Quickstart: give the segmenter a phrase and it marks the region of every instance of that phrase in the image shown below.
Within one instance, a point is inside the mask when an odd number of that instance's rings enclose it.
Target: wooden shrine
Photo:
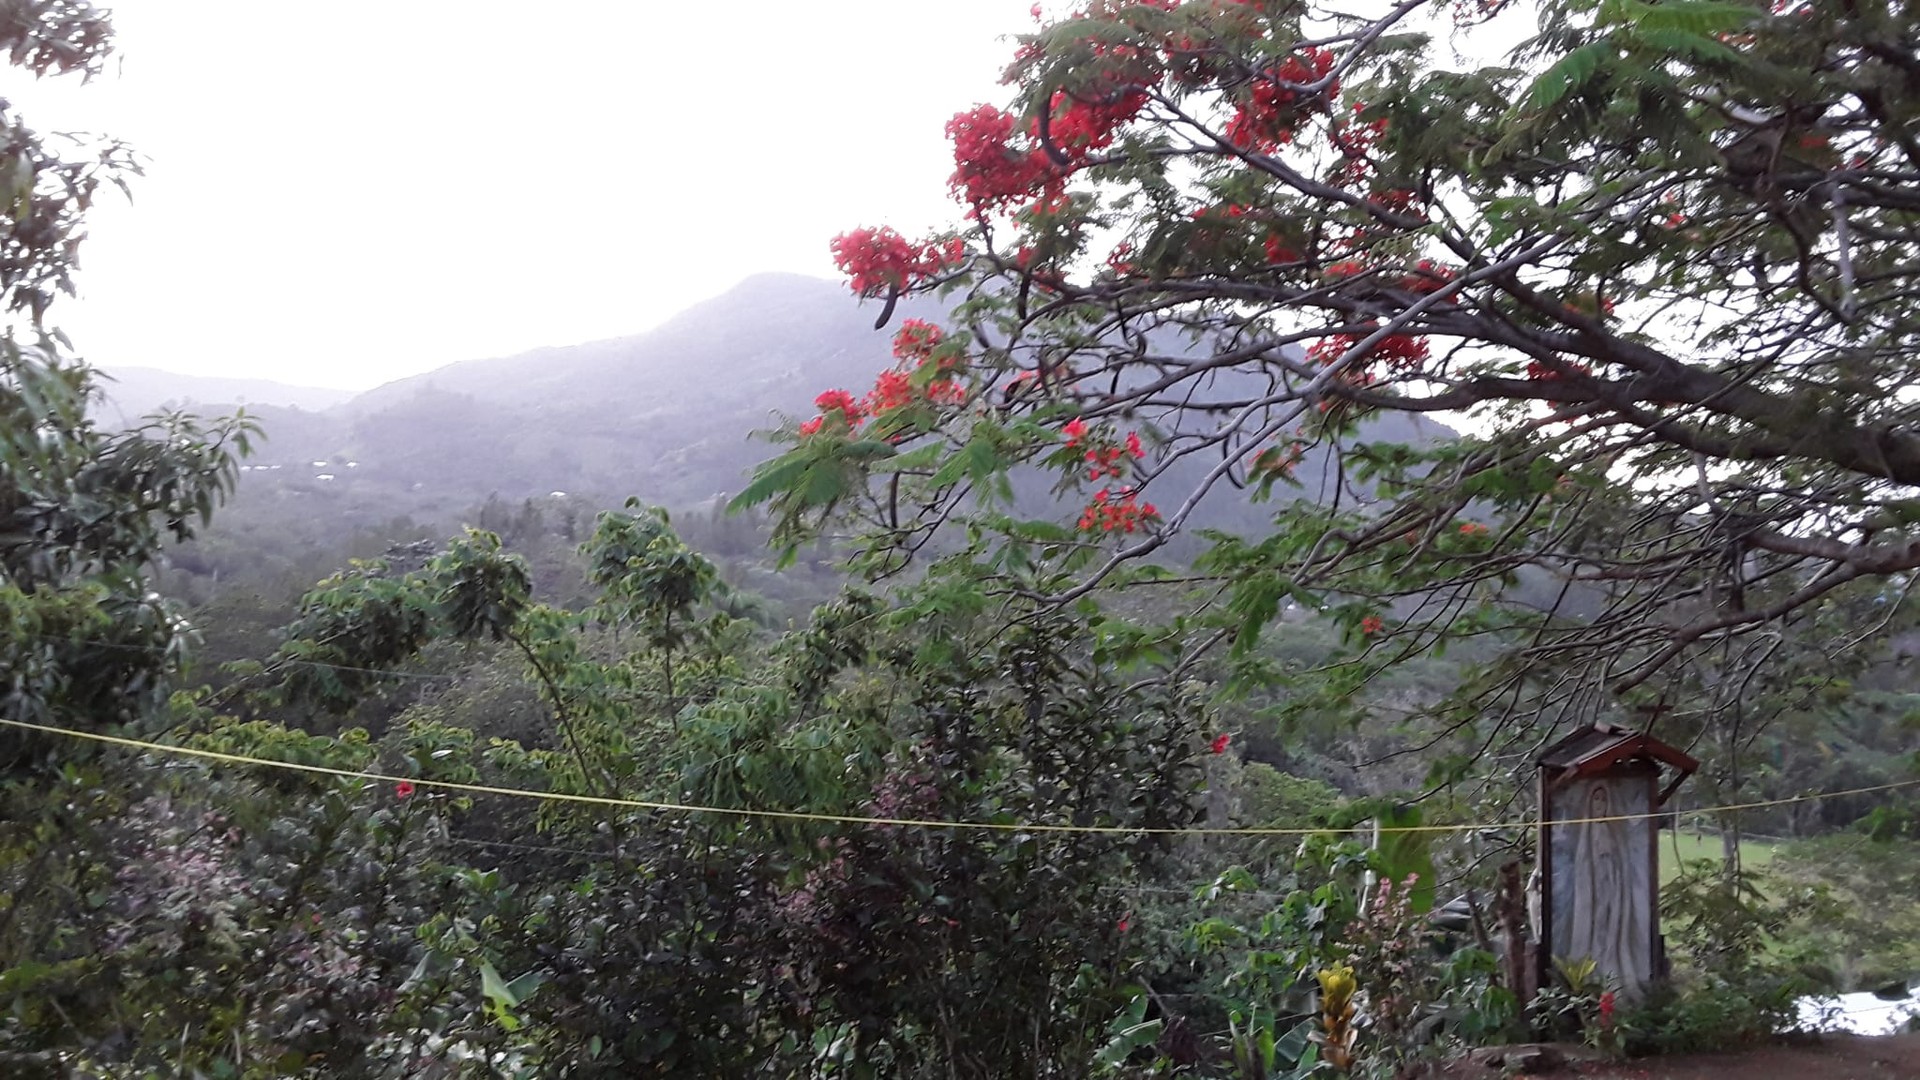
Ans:
[[[1596,975],[1627,999],[1637,997],[1667,970],[1658,921],[1659,864],[1657,840],[1659,809],[1699,764],[1693,757],[1640,731],[1603,724],[1580,730],[1549,747],[1537,761],[1542,824],[1538,841],[1540,899],[1536,927],[1539,986],[1551,985],[1554,960],[1593,959]]]

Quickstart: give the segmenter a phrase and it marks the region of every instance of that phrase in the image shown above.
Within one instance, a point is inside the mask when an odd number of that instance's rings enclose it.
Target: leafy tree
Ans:
[[[1010,109],[980,105],[949,122],[964,230],[922,241],[864,227],[834,241],[855,292],[893,304],[902,293],[957,295],[947,327],[908,320],[895,338],[900,363],[863,396],[832,390],[738,502],[771,503],[791,538],[835,512],[873,527],[865,568],[887,574],[921,551],[963,560],[1012,591],[1058,603],[1167,575],[1148,566],[1227,502],[1278,496],[1264,525],[1210,532],[1187,583],[1205,589],[1181,627],[1190,650],[1229,641],[1246,675],[1264,679],[1253,643],[1286,604],[1325,612],[1344,630],[1344,651],[1297,688],[1296,705],[1350,710],[1385,667],[1456,642],[1482,643],[1485,660],[1432,716],[1436,730],[1470,733],[1476,756],[1535,745],[1534,721],[1692,712],[1691,724],[1714,720],[1777,639],[1845,597],[1879,596],[1883,614],[1818,642],[1839,654],[1881,631],[1920,566],[1920,447],[1910,389],[1920,336],[1920,15],[1910,3],[1573,0],[1398,3],[1366,14],[1300,0],[1093,0],[1024,34],[1008,71]],[[1049,481],[1065,519],[1023,520]],[[1423,415],[1458,425],[1457,438],[1412,426]]]
[[[246,453],[252,429],[242,418],[208,424],[180,414],[154,418],[129,431],[103,432],[85,414],[96,387],[92,370],[69,356],[65,339],[44,320],[56,296],[69,292],[86,213],[103,182],[121,184],[133,166],[124,147],[42,138],[0,101],[0,171],[7,195],[0,221],[0,304],[8,318],[0,329],[0,684],[0,706],[10,718],[89,729],[141,721],[163,702],[189,636],[176,610],[148,589],[147,572],[165,540],[188,538],[233,487],[236,454]],[[16,65],[38,76],[91,76],[109,52],[110,32],[102,13],[84,2],[13,4],[0,18],[0,47]],[[56,749],[15,729],[0,733],[0,770],[15,772],[74,749],[70,743]]]

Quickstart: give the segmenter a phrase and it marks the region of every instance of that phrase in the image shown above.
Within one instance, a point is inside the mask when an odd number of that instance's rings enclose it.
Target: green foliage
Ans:
[[[1637,1052],[1671,1053],[1727,1049],[1787,1030],[1798,1020],[1796,999],[1818,988],[1795,957],[1778,948],[1803,928],[1828,922],[1841,913],[1828,894],[1819,890],[1793,890],[1777,896],[1763,891],[1760,876],[1703,862],[1661,888],[1661,916],[1676,971],[1674,987],[1658,990],[1621,1018],[1630,1048]]]
[[[1756,732],[1818,711],[1820,680],[1884,643],[1913,616],[1897,598],[1920,560],[1903,508],[1920,471],[1908,386],[1915,339],[1914,129],[1920,101],[1905,65],[1911,21],[1883,6],[1610,0],[1524,5],[1350,11],[1319,5],[1095,5],[1041,20],[1007,71],[1008,109],[957,120],[955,190],[971,211],[954,257],[901,283],[909,295],[950,299],[958,393],[913,406],[911,423],[861,415],[789,430],[740,505],[771,506],[791,544],[829,527],[865,529],[863,571],[894,575],[912,558],[964,563],[993,588],[1062,605],[1145,586],[1128,571],[1160,558],[1189,562],[1180,616],[1142,639],[1167,656],[1226,650],[1237,690],[1271,691],[1290,718],[1339,716],[1378,729],[1379,686],[1446,651],[1467,661],[1461,678],[1406,704],[1402,729],[1435,739],[1429,787],[1494,783],[1475,760],[1518,761],[1555,727],[1646,717],[1669,741],[1710,748],[1708,776],[1730,803],[1747,797]],[[1262,639],[1293,610],[1331,619],[1342,639],[1320,665],[1293,672],[1260,663]],[[1419,430],[1422,416],[1464,415],[1464,433]],[[883,293],[849,256],[857,291]]]
[[[1820,898],[1818,917],[1791,922],[1779,930],[1777,949],[1785,957],[1796,962],[1825,989],[1845,991],[1871,989],[1908,980],[1920,970],[1920,845],[1910,838],[1843,832],[1782,844],[1761,875],[1762,887],[1781,897],[1808,896]]]
[[[0,630],[0,667],[5,713],[13,718],[93,730],[141,721],[163,705],[191,637],[175,606],[150,593],[145,574],[165,541],[189,538],[233,488],[237,456],[247,453],[255,428],[243,416],[208,424],[180,414],[151,418],[128,430],[107,432],[87,418],[87,403],[97,391],[92,371],[65,355],[66,340],[42,321],[56,296],[74,290],[70,276],[83,234],[82,221],[102,182],[122,184],[132,165],[124,148],[43,139],[0,104],[0,306],[15,316],[0,333]],[[14,64],[40,76],[96,72],[106,55],[111,33],[103,15],[87,3],[26,5],[0,22],[0,43]],[[0,773],[13,777],[73,757],[73,750],[9,731],[0,734]]]

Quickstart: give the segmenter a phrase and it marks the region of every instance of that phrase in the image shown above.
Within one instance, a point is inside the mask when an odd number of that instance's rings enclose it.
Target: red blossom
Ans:
[[[1591,374],[1591,369],[1587,365],[1574,362],[1562,362],[1557,365],[1552,365],[1538,360],[1529,362],[1526,368],[1526,379],[1537,381],[1548,381],[1573,376],[1584,377]]]
[[[1136,117],[1148,100],[1147,94],[1137,86],[1117,86],[1096,100],[1086,100],[1068,95],[1065,91],[1056,91],[1050,102],[1051,113],[1047,133],[1055,148],[1073,165],[1081,164],[1091,152],[1111,145],[1119,127]],[[1032,125],[1031,134],[1038,141],[1040,133],[1037,119]]]
[[[873,415],[912,404],[916,397],[916,393],[909,376],[897,370],[888,370],[880,373],[876,380],[875,386],[863,403],[865,411]]]
[[[941,243],[930,242],[914,244],[889,227],[855,229],[835,237],[830,244],[836,265],[848,278],[852,290],[862,296],[875,296],[908,289],[964,259],[964,243],[956,237]]]
[[[868,411],[865,405],[846,390],[835,389],[822,392],[816,397],[814,404],[821,414],[800,425],[799,435],[810,436],[822,431],[833,414],[837,414],[846,429],[857,428],[865,419]]]
[[[1085,423],[1081,418],[1076,417],[1065,424],[1062,430],[1067,439],[1066,446],[1070,448],[1077,447],[1082,439],[1086,436],[1087,430]]]
[[[834,389],[823,392],[816,397],[814,404],[823,413],[840,411],[849,423],[854,423],[862,418],[862,407],[847,390]]]
[[[1268,262],[1272,264],[1289,264],[1301,261],[1301,254],[1285,242],[1279,233],[1271,233],[1264,242],[1264,251]]]
[[[1131,913],[1127,913],[1117,920],[1116,925],[1117,931],[1124,934],[1130,930],[1131,922]]]
[[[1422,259],[1400,280],[1400,287],[1418,295],[1428,295],[1438,291],[1453,281],[1457,274],[1454,269],[1427,259]]]
[[[411,782],[406,780],[402,780],[395,783],[394,793],[396,798],[401,799],[405,799],[411,796],[415,790],[415,785]]]
[[[1477,523],[1464,523],[1459,528],[1459,532],[1464,536],[1471,538],[1482,537],[1488,535],[1489,529],[1486,525]]]
[[[1324,102],[1338,95],[1338,80],[1327,80],[1326,86],[1307,92],[1330,74],[1335,62],[1334,54],[1325,48],[1309,47],[1269,68],[1253,80],[1247,99],[1238,104],[1225,130],[1227,141],[1244,150],[1269,153],[1293,141],[1299,125],[1311,111],[1324,108]]]
[[[963,402],[967,395],[966,387],[952,379],[936,379],[927,386],[927,397],[931,402],[946,404],[957,404]]]
[[[1214,737],[1210,743],[1210,749],[1212,753],[1217,755],[1225,752],[1231,741],[1231,734],[1223,733]]]
[[[1329,141],[1345,160],[1338,176],[1339,181],[1350,186],[1358,185],[1369,178],[1373,170],[1371,156],[1389,123],[1384,117],[1362,122],[1357,116],[1368,107],[1365,102],[1354,104],[1355,117],[1348,123],[1334,125],[1329,132]]]
[[[1385,360],[1392,369],[1398,371],[1411,371],[1419,369],[1430,357],[1430,349],[1425,338],[1404,334],[1389,334],[1374,343],[1360,359],[1364,361],[1375,359]],[[1308,350],[1307,359],[1322,365],[1332,364],[1371,334],[1359,333],[1339,333],[1320,339]]]
[[[1371,635],[1382,632],[1385,627],[1384,621],[1379,617],[1370,615],[1363,618],[1360,623],[1360,629],[1363,635]]]
[[[1128,452],[1136,459],[1144,458],[1145,452],[1137,432],[1130,432],[1126,435],[1125,445]]]
[[[1122,489],[1118,496],[1108,489],[1098,491],[1083,512],[1077,524],[1081,531],[1125,532],[1131,533],[1139,530],[1144,524],[1159,517],[1158,509],[1151,503],[1140,503],[1131,489]]]
[[[942,329],[933,323],[918,319],[907,319],[895,336],[893,343],[893,353],[897,358],[925,360],[942,341],[944,336]]]
[[[953,144],[955,168],[949,183],[954,196],[971,206],[974,216],[1019,205],[1038,196],[1058,194],[1064,175],[1039,149],[1014,145],[1015,117],[988,104],[955,115],[946,125],[946,133]]]

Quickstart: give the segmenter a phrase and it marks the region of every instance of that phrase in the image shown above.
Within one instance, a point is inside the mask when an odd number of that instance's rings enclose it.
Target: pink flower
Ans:
[[[1070,448],[1076,446],[1086,434],[1086,426],[1081,418],[1075,417],[1062,428],[1062,432],[1067,438],[1066,445]]]
[[[402,780],[396,783],[394,791],[396,798],[405,799],[411,796],[415,790],[415,786],[411,781]]]

